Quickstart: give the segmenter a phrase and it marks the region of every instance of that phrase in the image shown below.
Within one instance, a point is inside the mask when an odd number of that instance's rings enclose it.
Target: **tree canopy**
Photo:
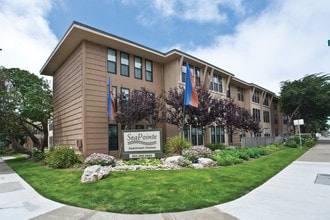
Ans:
[[[300,79],[292,81],[287,81],[281,82],[281,90],[279,102],[280,106],[282,112],[287,115],[289,119],[288,122],[291,126],[294,119],[304,119],[304,125],[301,129],[305,132],[315,132],[320,130],[325,129],[326,124],[327,120],[330,115],[330,86],[329,82],[330,78],[329,74],[316,73],[316,74],[307,75]]]
[[[20,139],[25,136],[30,136],[34,146],[43,151],[48,144],[48,122],[52,115],[53,108],[52,103],[52,93],[46,80],[43,79],[27,71],[16,68],[7,69],[3,67],[0,67],[0,134],[2,139],[11,142],[17,151],[27,153],[31,153],[29,149],[24,149],[18,139]],[[33,131],[39,131],[43,133],[44,137],[42,141],[37,137]]]
[[[254,119],[247,109],[240,108],[230,99],[214,98],[205,87],[201,87],[197,89],[199,103],[197,108],[190,106],[186,106],[184,126],[191,125],[194,127],[200,127],[204,129],[209,126],[214,125],[228,126],[232,128],[243,129],[246,131],[258,132],[260,128],[259,126],[259,122]],[[166,94],[164,99],[167,105],[166,112],[166,119],[167,123],[174,125],[181,129],[182,129],[183,115],[183,101],[184,91],[183,87],[175,87],[174,89],[170,89]]]
[[[125,126],[125,129],[130,129],[133,124],[138,122],[144,119],[151,125],[155,127],[158,122],[164,121],[164,105],[159,95],[157,98],[154,93],[147,90],[146,88],[142,87],[141,89],[137,89],[132,92],[128,98],[125,94],[120,94],[119,104],[119,108],[116,114],[115,119],[117,123],[120,123]]]

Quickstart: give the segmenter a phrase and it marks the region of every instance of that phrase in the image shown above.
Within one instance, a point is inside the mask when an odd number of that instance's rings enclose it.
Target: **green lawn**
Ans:
[[[83,171],[71,170],[59,170],[47,168],[39,165],[31,161],[22,159],[9,160],[5,162],[10,166],[27,182],[42,195],[50,199],[69,205],[91,209],[119,213],[152,213],[171,212],[189,210],[212,206],[233,200],[247,193],[263,183],[280,171],[306,151],[295,148],[285,148],[270,155],[254,160],[233,166],[204,169],[195,169],[160,171],[138,171],[112,172],[110,176],[98,182],[84,184],[79,181]]]

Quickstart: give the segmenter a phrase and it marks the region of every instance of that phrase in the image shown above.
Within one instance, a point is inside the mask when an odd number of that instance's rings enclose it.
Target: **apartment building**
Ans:
[[[212,95],[223,98],[232,98],[239,107],[248,109],[260,122],[262,128],[261,133],[257,134],[236,130],[230,133],[226,127],[215,126],[208,128],[205,132],[205,140],[203,140],[203,130],[199,128],[189,128],[185,135],[192,144],[197,145],[214,142],[221,142],[231,145],[240,145],[240,137],[253,135],[270,136],[283,134],[279,110],[276,103],[278,99],[274,93],[257,85],[245,82],[237,78],[232,74],[218,67],[176,49],[163,53],[136,43],[74,21],[41,69],[41,75],[53,76],[53,99],[54,109],[53,132],[53,145],[67,145],[77,148],[85,157],[95,152],[106,153],[116,156],[120,155],[122,148],[122,126],[107,116],[107,80],[110,75],[115,100],[120,99],[119,94],[129,95],[132,90],[144,87],[158,95],[160,93],[180,85],[184,86],[185,72],[185,63],[188,62],[195,74],[197,86],[206,85]],[[165,123],[156,127],[162,130],[163,144],[166,138],[181,134],[178,128]],[[143,121],[133,126],[136,129],[147,129],[151,126]]]

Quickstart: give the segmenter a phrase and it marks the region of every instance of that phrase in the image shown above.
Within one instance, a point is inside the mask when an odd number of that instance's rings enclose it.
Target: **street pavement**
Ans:
[[[0,158],[0,220],[7,220],[43,219],[80,220],[87,219],[96,220],[108,219],[129,220],[133,220],[137,219],[146,220],[195,220],[230,220],[239,219],[246,220],[273,219],[290,220],[294,219],[307,220],[318,219],[316,220],[330,219],[330,138],[320,137],[318,144],[265,183],[244,196],[233,201],[207,208],[182,212],[137,215],[131,214],[123,214],[95,211],[61,204],[42,197],[4,162],[8,157]]]

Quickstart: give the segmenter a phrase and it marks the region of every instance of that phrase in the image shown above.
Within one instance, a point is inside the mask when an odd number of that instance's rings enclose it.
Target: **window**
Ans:
[[[108,149],[109,151],[114,150],[118,150],[118,126],[115,124],[109,124],[108,127]]]
[[[283,114],[283,124],[288,124],[288,121],[289,117],[287,115]]]
[[[253,108],[253,118],[258,121],[260,121],[260,110],[258,109]]]
[[[268,106],[269,106],[269,98],[267,95],[264,100],[263,105]]]
[[[271,135],[271,129],[269,128],[264,128],[264,136],[266,137],[270,137]]]
[[[223,126],[213,126],[209,129],[211,129],[211,143],[225,143],[224,128]]]
[[[260,92],[254,91],[252,98],[252,102],[256,103],[260,103]]]
[[[107,70],[109,73],[113,73],[116,74],[116,50],[115,50],[108,48],[107,64]]]
[[[134,60],[134,77],[138,79],[142,79],[142,59],[139,57],[135,57]]]
[[[263,111],[263,114],[264,122],[269,123],[270,121],[270,115],[269,111]]]
[[[152,125],[147,125],[146,128],[147,129],[149,130],[154,129],[154,126]]]
[[[221,94],[223,90],[222,85],[222,77],[218,75],[213,75],[213,78],[210,83],[210,89],[214,91],[221,92]]]
[[[51,131],[53,130],[53,121],[49,121],[48,126],[48,130]]]
[[[139,130],[137,129],[144,129],[144,125],[137,125],[136,124],[135,129]]]
[[[185,83],[186,75],[186,63],[183,63],[182,66],[181,70],[182,68],[181,74],[182,72],[181,76],[181,80],[184,84]],[[191,66],[190,67],[191,69]]]
[[[146,65],[146,74],[145,72],[146,76],[145,77],[146,81],[148,81],[152,82],[153,80],[153,65],[152,61],[147,60],[145,61]]]
[[[184,137],[189,143],[191,141],[190,130],[190,126],[184,126],[183,131],[184,129]]]
[[[195,70],[195,80],[196,86],[200,86],[201,85],[200,74],[200,69],[196,67]]]
[[[237,88],[237,97],[239,101],[244,101],[244,90],[241,88]]]
[[[197,128],[189,126],[185,126],[184,129],[184,136],[189,143],[190,141],[192,145],[203,145],[203,129],[201,128]]]
[[[126,53],[121,52],[121,75],[129,77],[129,55]]]
[[[231,94],[230,85],[227,90],[226,95],[227,97],[231,97]]]
[[[121,88],[121,108],[125,109],[126,108],[128,107],[129,98],[130,94],[130,90],[126,88]]]

